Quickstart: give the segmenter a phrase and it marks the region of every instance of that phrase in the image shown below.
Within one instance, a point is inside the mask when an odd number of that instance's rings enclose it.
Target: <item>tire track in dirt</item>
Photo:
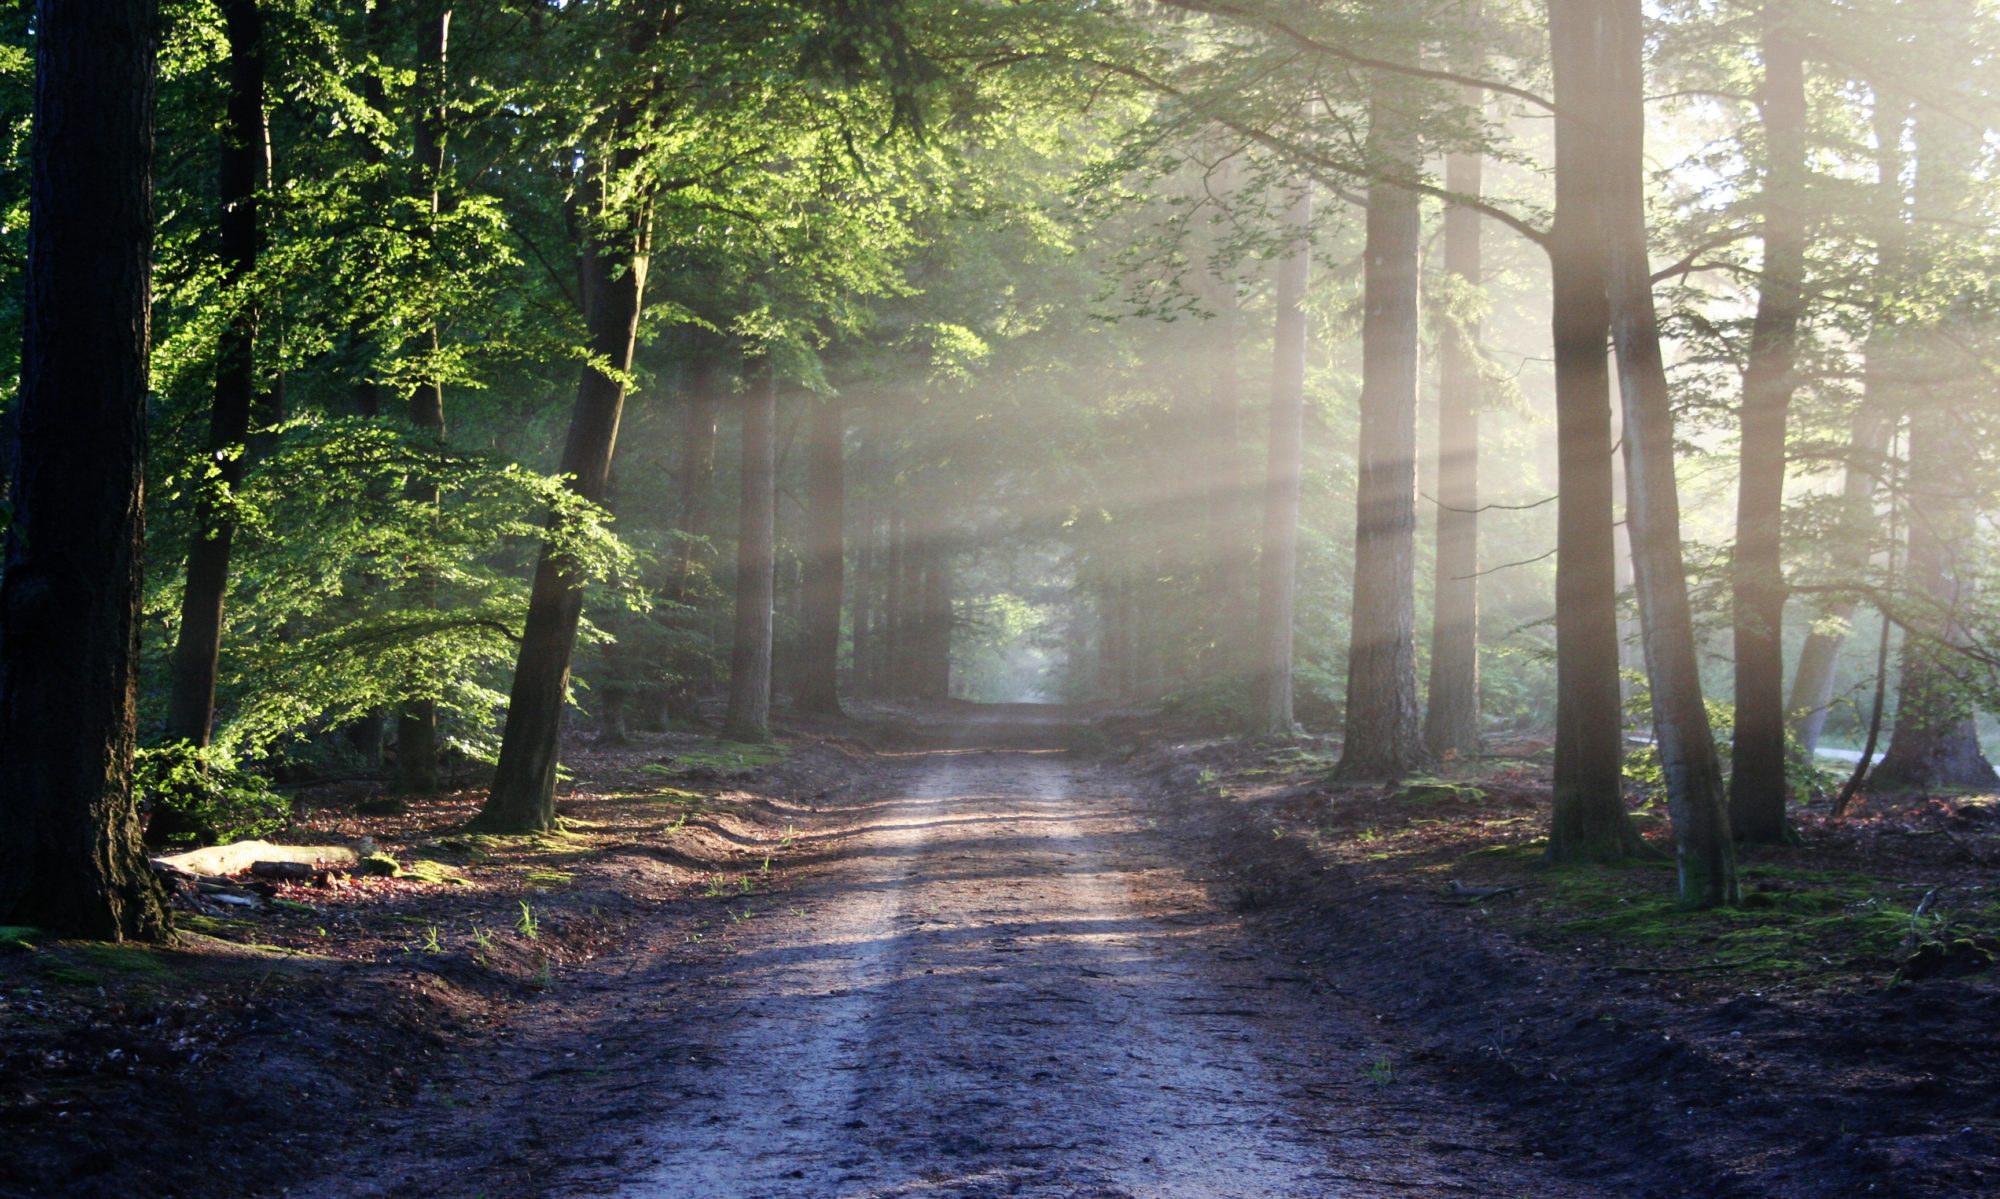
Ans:
[[[1038,751],[921,753],[890,769],[882,797],[842,808],[848,825],[822,843],[831,859],[789,898],[789,912],[763,915],[706,982],[701,1004],[646,1005],[661,1038],[700,1045],[656,1067],[654,1122],[616,1160],[559,1179],[554,1193],[656,1199],[853,1199],[998,1196],[1187,1199],[1234,1196],[1580,1195],[1549,1179],[1423,1087],[1370,1074],[1372,1034],[1319,1008],[1281,965],[1246,947],[1232,920],[1207,910],[1185,875],[1158,859],[1124,778]]]

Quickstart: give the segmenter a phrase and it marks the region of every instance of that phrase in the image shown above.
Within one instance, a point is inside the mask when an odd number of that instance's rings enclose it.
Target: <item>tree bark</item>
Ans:
[[[950,694],[950,658],[953,618],[949,546],[935,530],[926,542],[922,556],[920,634],[914,691],[919,698],[933,702],[948,699]]]
[[[768,363],[743,397],[741,487],[730,681],[723,735],[736,741],[755,742],[769,740],[768,716],[770,703],[775,573],[775,494],[776,378]]]
[[[1415,612],[1416,455],[1419,354],[1419,255],[1421,220],[1418,195],[1405,188],[1378,181],[1369,188],[1364,253],[1364,312],[1361,332],[1363,371],[1360,405],[1352,613],[1342,753],[1335,774],[1345,780],[1396,778],[1430,762],[1422,738],[1416,675]],[[1385,107],[1378,102],[1371,111],[1370,156],[1383,161],[1407,159],[1409,134],[1385,125]]]
[[[1613,450],[1607,346],[1609,327],[1604,244],[1608,197],[1605,57],[1607,32],[1603,7],[1594,0],[1551,0],[1550,27],[1555,96],[1556,209],[1550,240],[1558,457],[1558,516],[1555,627],[1556,631],[1557,714],[1548,859],[1555,863],[1608,862],[1646,851],[1624,805],[1613,494]]]
[[[1477,320],[1449,321],[1439,335],[1440,385],[1439,389],[1436,542],[1431,652],[1424,731],[1425,750],[1439,759],[1477,753],[1480,747],[1480,689],[1478,647],[1479,582],[1478,571],[1479,433],[1481,390]],[[1444,270],[1460,288],[1471,293],[1482,286],[1480,218],[1474,210],[1454,204],[1444,217]],[[1482,157],[1476,154],[1452,154],[1446,162],[1446,188],[1453,193],[1477,197],[1482,189]],[[1467,101],[1476,107],[1482,93],[1472,90]]]
[[[1293,649],[1298,523],[1301,474],[1307,322],[1304,301],[1310,275],[1312,205],[1310,184],[1303,184],[1285,219],[1288,237],[1276,270],[1273,382],[1263,514],[1256,634],[1252,732],[1269,736],[1291,736],[1297,731],[1293,710]]]
[[[1208,494],[1207,508],[1209,640],[1213,647],[1209,676],[1227,678],[1240,677],[1245,658],[1239,647],[1244,629],[1253,620],[1254,554],[1244,524],[1244,474],[1240,460],[1241,408],[1238,347],[1241,325],[1240,306],[1234,285],[1225,279],[1212,280],[1217,312],[1208,325],[1208,378],[1205,430]]]
[[[1863,350],[1863,401],[1854,419],[1842,489],[1842,533],[1831,555],[1834,578],[1858,578],[1867,570],[1879,525],[1875,501],[1896,419],[1888,368],[1895,327],[1887,317],[1874,319]],[[1808,759],[1815,753],[1833,697],[1836,663],[1859,605],[1849,596],[1829,604],[1801,648],[1789,700],[1793,734]],[[1905,161],[1901,146],[1908,105],[1890,102],[1878,94],[1872,119],[1876,137],[1878,220],[1876,276],[1887,281],[1899,278],[1904,262],[1902,226],[1905,219],[1902,178]]]
[[[165,730],[166,739],[207,746],[212,735],[226,594],[235,522],[217,496],[237,489],[243,479],[257,385],[256,358],[259,305],[250,296],[229,295],[235,306],[221,335],[208,434],[209,464],[214,476],[200,484],[172,667]],[[221,0],[229,52],[226,112],[218,149],[219,225],[225,287],[231,294],[246,286],[256,268],[259,250],[258,183],[265,134],[264,115],[265,70],[262,22],[257,0]],[[148,835],[156,840],[174,830],[158,819]]]
[[[162,894],[145,856],[131,790],[137,685],[151,259],[155,6],[150,0],[40,0],[34,12],[36,60],[22,369],[12,456],[16,471],[0,598],[0,923],[34,926],[60,937],[157,940],[170,931]]]
[[[1789,5],[1776,1],[1765,6],[1762,51],[1764,78],[1760,103],[1768,163],[1762,203],[1763,264],[1741,398],[1739,487],[1732,567],[1735,715],[1729,795],[1730,828],[1739,843],[1783,844],[1792,836],[1785,812],[1788,797],[1782,621],[1787,592],[1782,570],[1781,545],[1788,412],[1797,383],[1794,366],[1802,307],[1805,265],[1806,105],[1803,47],[1790,23]]]
[[[588,365],[582,370],[561,466],[572,490],[586,500],[600,503],[605,497],[626,392],[622,378],[631,367],[649,260],[650,206],[642,199],[619,211],[609,209],[611,188],[631,165],[632,149],[620,149],[594,172],[597,189],[595,224],[582,238],[580,268],[590,352],[617,368],[617,378]],[[555,819],[554,791],[574,643],[583,605],[582,583],[557,551],[546,544],[539,556],[492,791],[473,824],[492,831],[533,831],[551,827]]]
[[[1620,0],[1605,6],[1610,94],[1606,109],[1612,128],[1608,158],[1613,190],[1607,221],[1608,277],[1612,334],[1623,405],[1628,520],[1655,732],[1674,831],[1681,903],[1692,908],[1734,904],[1739,897],[1721,770],[1702,694],[1681,543],[1670,399],[1652,294],[1644,209],[1643,25],[1640,0]]]
[[[833,395],[819,397],[813,413],[808,456],[806,553],[799,671],[793,706],[805,711],[839,715],[839,653],[844,590],[845,534],[844,458],[846,426],[844,401]]]
[[[1910,351],[1898,357],[1926,375],[1910,422],[1907,465],[1908,527],[1905,573],[1908,587],[1924,599],[1927,611],[1911,614],[1901,648],[1897,708],[1887,751],[1869,779],[1873,787],[1924,790],[1955,786],[1984,787],[2000,781],[1980,747],[1972,701],[1959,682],[1956,649],[1965,639],[1961,613],[1972,597],[1975,569],[1960,561],[1960,551],[1976,541],[1978,518],[1972,508],[1975,485],[1966,468],[1980,437],[1974,412],[1991,398],[1984,390],[1967,391],[1965,380],[1982,378],[1985,367],[1967,354],[1949,327],[1955,318],[1949,312],[1928,325],[1907,330]],[[1980,219],[1970,199],[1974,182],[1969,172],[1979,156],[1979,133],[1956,114],[1919,102],[1914,127],[1916,174],[1913,195],[1918,224],[1941,226]],[[1921,8],[1939,30],[1963,29],[1973,16],[1969,0],[1935,0]]]
[[[422,23],[423,64],[419,76],[419,111],[414,138],[419,194],[426,194],[433,223],[443,212],[442,185],[446,162],[447,58],[452,10],[448,3],[436,5]],[[402,792],[420,794],[438,791],[440,783],[436,698],[428,695],[403,701],[397,716],[397,786]],[[433,369],[433,376],[421,383],[411,395],[408,415],[413,426],[442,446],[446,433],[443,388]],[[434,508],[441,498],[435,481],[416,476],[409,481],[408,499]],[[437,580],[425,576],[415,581],[417,604],[434,609],[437,602]],[[426,331],[433,360],[440,350],[440,329],[435,319]],[[430,680],[410,680],[416,688],[436,685]],[[435,243],[434,229],[425,240]],[[434,256],[434,244],[426,248]]]

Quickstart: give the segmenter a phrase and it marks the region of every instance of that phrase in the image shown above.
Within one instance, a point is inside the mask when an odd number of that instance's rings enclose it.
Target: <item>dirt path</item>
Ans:
[[[1039,750],[935,751],[888,759],[870,792],[843,800],[799,840],[802,882],[786,894],[732,906],[708,953],[663,953],[653,965],[583,987],[558,1035],[514,1047],[486,1093],[451,1098],[490,1114],[427,1144],[456,1159],[359,1193],[615,1195],[641,1199],[821,1199],[899,1196],[1252,1197],[1586,1194],[1553,1178],[1523,1149],[1407,1076],[1366,1016],[1287,971],[1166,859],[1125,774]],[[523,1073],[532,1082],[510,1097],[497,1076]]]

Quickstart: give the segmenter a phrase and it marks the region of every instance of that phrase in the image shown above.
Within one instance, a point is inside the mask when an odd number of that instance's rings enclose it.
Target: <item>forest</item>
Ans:
[[[2000,776],[1984,750],[2000,735],[2000,4],[1955,0],[13,0],[0,25],[0,1194],[776,1196],[1953,1196],[2000,1189]]]

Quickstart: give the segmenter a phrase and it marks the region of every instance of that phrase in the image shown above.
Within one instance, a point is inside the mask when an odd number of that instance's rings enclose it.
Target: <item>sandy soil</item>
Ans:
[[[1126,771],[1016,747],[929,750],[879,758],[857,794],[830,796],[789,848],[797,884],[785,894],[717,901],[723,912],[703,941],[659,946],[581,983],[560,1024],[498,1050],[479,1079],[432,1093],[383,1138],[300,1194],[618,1195],[642,1199],[831,1199],[836,1196],[1248,1197],[1587,1194],[1474,1115],[1402,1072],[1369,1020],[1264,950],[1167,858]],[[1019,721],[985,731],[1019,743]]]

